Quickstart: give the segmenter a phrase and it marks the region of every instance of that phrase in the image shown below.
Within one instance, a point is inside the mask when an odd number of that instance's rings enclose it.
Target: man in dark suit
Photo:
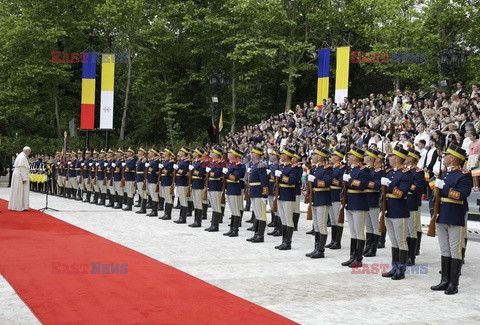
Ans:
[[[12,156],[8,166],[9,170],[9,183],[8,187],[11,187],[12,177],[14,168],[15,156]]]

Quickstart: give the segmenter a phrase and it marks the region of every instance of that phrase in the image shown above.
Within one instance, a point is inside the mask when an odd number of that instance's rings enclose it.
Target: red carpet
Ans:
[[[293,323],[279,315],[142,254],[108,240],[50,216],[32,209],[27,212],[12,212],[7,210],[7,202],[0,199],[0,249],[0,272],[41,322],[45,324],[68,324],[75,323],[96,324],[111,323],[192,324],[224,324],[229,323],[274,324]],[[105,269],[92,267],[92,261],[104,264],[128,264],[128,267],[119,267],[113,275],[111,266]],[[67,266],[70,273],[65,273]],[[127,273],[121,273],[126,269]]]

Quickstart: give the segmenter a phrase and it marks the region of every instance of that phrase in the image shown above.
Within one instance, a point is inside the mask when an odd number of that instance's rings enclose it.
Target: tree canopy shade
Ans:
[[[81,63],[51,63],[52,50],[67,53],[94,51],[106,53],[126,53],[129,62],[116,64],[114,129],[111,133],[111,146],[130,144],[194,144],[208,142],[208,129],[211,124],[211,103],[212,89],[208,79],[214,72],[223,71],[230,81],[227,88],[219,97],[224,119],[224,132],[234,131],[243,125],[257,122],[271,114],[316,98],[316,51],[323,47],[350,44],[352,51],[393,53],[398,51],[417,54],[426,53],[428,60],[422,63],[351,64],[349,94],[354,97],[375,93],[390,93],[396,88],[427,91],[429,85],[448,78],[442,74],[438,59],[439,53],[452,44],[468,54],[466,63],[454,77],[468,85],[478,81],[480,20],[479,7],[471,0],[185,0],[101,0],[93,2],[66,0],[44,1],[0,0],[0,132],[4,145],[0,150],[9,155],[23,140],[38,141],[36,151],[52,151],[60,147],[63,132],[72,118],[79,119],[81,86]],[[105,146],[104,131],[96,131],[91,134],[91,146],[101,147]],[[331,59],[330,91],[333,96],[335,65]],[[85,140],[78,138],[69,143],[82,147]],[[100,73],[97,73],[97,94],[100,88]],[[348,39],[344,39],[346,27],[349,31]]]

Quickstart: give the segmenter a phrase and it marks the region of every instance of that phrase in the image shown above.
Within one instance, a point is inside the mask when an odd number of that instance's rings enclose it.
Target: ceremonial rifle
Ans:
[[[435,187],[434,194],[435,198],[434,205],[433,214],[430,221],[428,229],[427,236],[431,237],[435,237],[436,229],[436,220],[439,214],[441,198],[441,189],[437,187]],[[436,179],[437,180],[441,180],[442,172],[442,162],[443,156],[446,150],[447,145],[447,141],[445,138],[445,146],[441,156],[440,155],[439,173]]]
[[[121,169],[122,168],[122,176],[121,180],[120,187],[125,187],[125,167],[126,166],[122,166],[123,164],[123,161],[121,165],[121,167],[122,165]]]
[[[309,181],[308,182],[308,177],[307,175],[307,179],[309,186],[309,203],[307,213],[307,220],[312,220],[312,212],[313,194],[313,183]],[[313,169],[314,168],[310,169],[313,170]]]
[[[345,215],[345,209],[347,202],[348,182],[344,181],[343,182],[343,193],[340,210],[339,212],[338,223],[344,223]],[[347,157],[346,166],[345,170],[344,175],[348,174],[348,155]],[[347,154],[347,156],[350,149],[350,145],[348,140],[347,144],[347,151],[346,149]],[[347,139],[350,140],[350,137]]]
[[[176,183],[177,170],[174,169],[174,172],[172,180],[172,184],[171,184],[169,193],[170,195],[174,195],[175,181]]]
[[[379,218],[379,232],[381,233],[385,231],[385,217],[387,206],[387,187],[386,185],[382,185],[381,189],[382,193],[382,205],[381,212]],[[383,153],[383,137],[382,139],[382,155]],[[382,158],[382,164],[385,168],[385,164]],[[386,158],[387,157],[383,158],[386,159]]]

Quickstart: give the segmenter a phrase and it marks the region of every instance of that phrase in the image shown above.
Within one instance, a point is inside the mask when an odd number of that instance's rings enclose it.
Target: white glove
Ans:
[[[127,164],[125,162],[122,162],[122,167],[123,167]]]
[[[189,165],[189,167],[188,167],[191,172],[194,168],[194,166],[193,165]]]
[[[381,179],[381,185],[388,186],[390,185],[391,181],[392,180],[387,179],[389,178],[383,177]]]
[[[96,164],[97,168],[99,165],[98,161]]]
[[[251,169],[252,168],[247,168],[247,173],[250,173]]]
[[[163,164],[159,164],[159,168],[162,169],[164,168],[164,165]]]
[[[268,175],[270,175],[271,171],[270,169],[266,169],[267,176]]]
[[[83,161],[81,164],[82,168],[84,165]]]
[[[275,171],[275,176],[277,177],[281,177],[282,175],[282,171],[278,170]]]
[[[343,181],[348,182],[351,178],[352,177],[348,174],[344,174],[343,177]]]
[[[108,163],[106,161],[104,164],[104,167],[107,167],[108,165]]]
[[[315,182],[316,178],[314,175],[309,174],[308,177],[308,181],[313,182]]]
[[[145,163],[145,167],[149,167],[149,163],[147,163],[149,162]]]
[[[173,167],[176,171],[178,169],[178,165],[176,164],[174,164]]]
[[[92,165],[92,163],[89,163],[89,167],[93,166]]]
[[[445,181],[441,180],[436,180],[435,183],[435,187],[440,188],[438,189],[443,189],[443,188],[445,185]]]
[[[71,163],[71,161],[68,161],[68,165],[72,164]]]
[[[228,172],[228,168],[222,168],[222,170],[223,174],[227,174]]]
[[[211,170],[211,168],[209,167],[208,168],[207,166],[206,171],[208,174]]]

